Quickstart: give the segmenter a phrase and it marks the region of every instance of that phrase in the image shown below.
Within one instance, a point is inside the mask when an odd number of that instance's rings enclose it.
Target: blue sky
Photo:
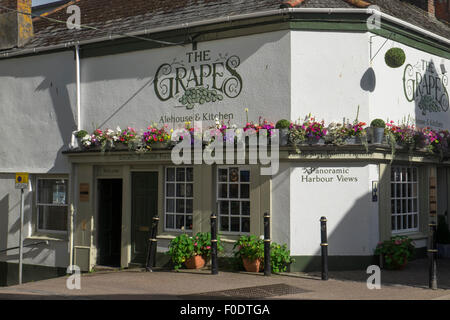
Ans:
[[[57,1],[58,0],[32,0],[32,5],[35,6],[44,4]]]

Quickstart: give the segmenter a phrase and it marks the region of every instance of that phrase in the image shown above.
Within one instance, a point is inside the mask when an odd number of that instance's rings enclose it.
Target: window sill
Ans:
[[[26,240],[34,240],[51,241],[57,241],[64,242],[68,241],[67,237],[64,235],[43,235],[35,234],[37,235],[30,236],[25,239]]]
[[[418,232],[412,232],[410,233],[393,233],[392,236],[406,236],[413,240],[421,240],[428,239],[428,235],[424,234],[426,233]]]

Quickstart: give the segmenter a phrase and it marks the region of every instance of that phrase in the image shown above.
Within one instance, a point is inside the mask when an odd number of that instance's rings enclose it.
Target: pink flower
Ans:
[[[197,246],[199,244],[195,243],[194,242],[194,246]]]

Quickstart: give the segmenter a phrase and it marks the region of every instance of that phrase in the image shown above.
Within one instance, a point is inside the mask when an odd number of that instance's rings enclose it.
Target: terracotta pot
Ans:
[[[203,256],[197,255],[190,258],[185,261],[185,266],[189,269],[199,269],[204,267],[206,263],[206,261]]]
[[[386,262],[385,264],[384,262],[384,266],[385,265],[387,269],[394,270],[403,270],[406,266],[408,262],[406,255],[403,257],[403,261],[399,262],[393,262],[389,267]]]
[[[244,269],[248,272],[259,272],[261,269],[261,259],[251,260],[246,258],[242,258]]]

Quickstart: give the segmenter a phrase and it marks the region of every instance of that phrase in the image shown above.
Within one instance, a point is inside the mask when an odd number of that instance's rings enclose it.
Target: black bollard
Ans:
[[[428,251],[429,257],[429,288],[435,290],[437,290],[437,269],[436,256],[437,252],[436,245],[436,224],[430,224],[429,247]]]
[[[211,216],[211,274],[216,275],[218,274],[218,262],[217,235],[217,216],[213,213]]]
[[[321,224],[321,246],[322,266],[322,280],[328,280],[328,252],[327,231],[327,221],[326,217],[322,217],[320,220]]]
[[[271,255],[270,248],[271,244],[270,233],[270,215],[271,214],[267,213],[264,216],[264,275],[267,276],[271,276]]]
[[[156,263],[157,240],[157,230],[159,219],[158,217],[153,217],[153,221],[152,226],[149,242],[147,259],[146,270],[148,272],[153,272],[152,268],[155,267]]]

